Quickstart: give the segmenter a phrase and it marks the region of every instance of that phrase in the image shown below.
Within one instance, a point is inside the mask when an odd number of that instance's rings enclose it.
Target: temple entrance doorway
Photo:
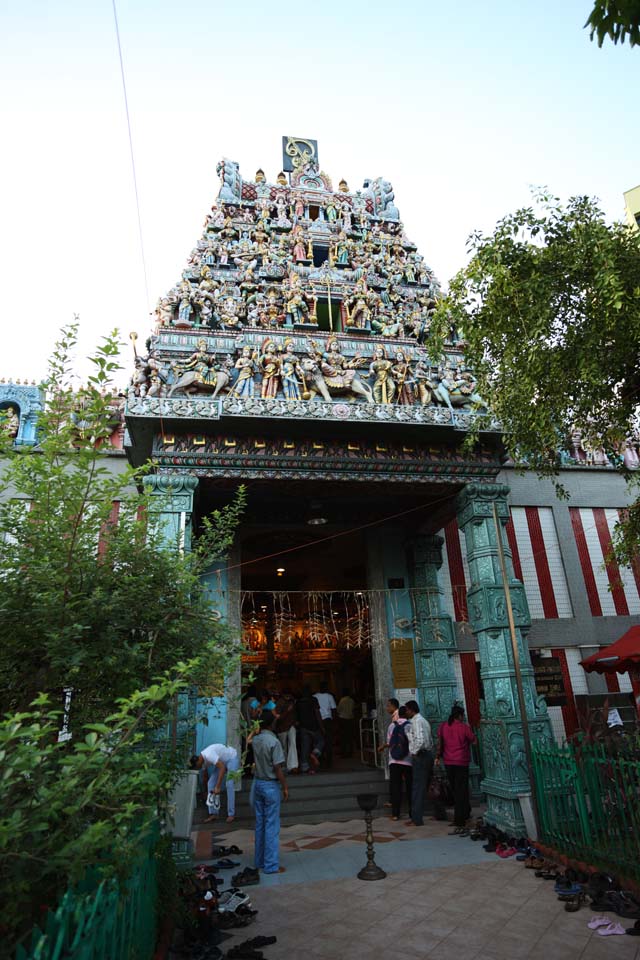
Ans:
[[[241,610],[244,677],[252,676],[257,687],[273,693],[291,693],[297,697],[307,685],[315,694],[325,682],[337,703],[346,690],[356,703],[352,732],[352,748],[341,751],[338,724],[334,724],[333,770],[338,772],[376,765],[367,731],[370,714],[375,707],[375,697],[369,600],[366,584],[366,546],[359,535],[324,540],[316,531],[272,531],[246,536],[242,544]]]

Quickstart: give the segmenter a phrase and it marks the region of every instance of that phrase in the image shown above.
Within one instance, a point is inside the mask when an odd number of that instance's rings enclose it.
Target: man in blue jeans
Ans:
[[[285,868],[279,866],[279,846],[281,787],[284,800],[288,800],[288,789],[283,769],[285,761],[282,745],[273,730],[275,718],[271,711],[264,709],[260,719],[261,732],[252,739],[254,758],[254,802],[256,822],[255,827],[255,868],[263,870],[265,874],[283,873]]]

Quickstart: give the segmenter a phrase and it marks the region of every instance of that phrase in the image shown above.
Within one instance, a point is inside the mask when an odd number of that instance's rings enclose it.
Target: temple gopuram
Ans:
[[[471,722],[482,725],[482,771],[476,766],[476,789],[487,795],[488,819],[515,836],[525,832],[519,796],[529,793],[523,729],[499,558],[498,525],[502,531],[531,739],[547,740],[568,730],[572,663],[563,648],[585,642],[577,586],[562,571],[578,576],[577,553],[556,530],[571,529],[551,487],[537,501],[525,487],[521,506],[509,508],[509,488],[519,480],[504,464],[499,425],[487,419],[473,451],[463,445],[470,426],[484,407],[458,331],[452,328],[443,355],[433,356],[429,327],[441,287],[404,227],[390,181],[365,178],[359,190],[333,180],[321,169],[316,141],[284,136],[281,170],[272,183],[261,169],[245,180],[237,163],[224,159],[216,166],[221,188],[178,282],[157,304],[155,327],[141,352],[134,333],[135,368],[125,406],[125,450],[134,465],[153,459],[155,472],[147,481],[171,537],[182,537],[187,548],[203,519],[232,498],[240,483],[247,488],[248,504],[229,562],[209,572],[213,616],[224,619],[243,641],[243,669],[268,688],[294,691],[327,680],[336,695],[347,687],[365,712],[378,711],[368,742],[384,736],[386,698],[417,699],[433,726],[447,717],[454,702],[465,702]],[[199,749],[211,742],[237,742],[239,676],[227,678],[227,696],[210,700],[208,724],[198,731]],[[563,698],[546,701],[538,690],[564,670]],[[549,668],[533,672],[530,605],[537,603],[534,646]],[[597,491],[586,498],[585,508],[599,504]],[[542,549],[548,569],[537,562]]]

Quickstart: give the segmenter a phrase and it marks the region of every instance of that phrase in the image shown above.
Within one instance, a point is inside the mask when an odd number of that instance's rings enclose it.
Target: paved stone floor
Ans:
[[[372,960],[380,950],[407,960],[425,957],[435,960],[505,960],[531,957],[542,960],[640,960],[640,938],[625,936],[602,937],[586,926],[594,912],[584,907],[577,913],[568,913],[553,893],[553,883],[539,879],[517,862],[486,853],[480,843],[448,835],[450,825],[429,820],[423,828],[412,828],[381,818],[374,821],[377,863],[389,873],[385,880],[363,883],[355,875],[366,861],[361,820],[284,828],[281,832],[281,862],[287,871],[279,876],[262,877],[260,885],[246,889],[259,912],[256,922],[223,944],[223,949],[257,934],[278,936],[277,944],[264,948],[265,959],[278,960],[314,957],[330,960]],[[244,850],[239,859],[244,867],[253,863],[253,834],[247,830],[234,830],[225,839]],[[212,838],[225,842],[223,829],[195,834],[197,858],[209,860]],[[611,915],[626,928],[634,923]]]

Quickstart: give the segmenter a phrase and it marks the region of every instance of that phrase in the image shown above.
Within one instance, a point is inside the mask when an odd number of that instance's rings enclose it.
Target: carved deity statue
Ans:
[[[302,375],[299,361],[295,355],[293,342],[290,338],[286,338],[284,342],[284,350],[280,359],[280,368],[283,391],[286,399],[291,400],[299,400],[301,396],[300,389],[300,383],[298,376]]]
[[[258,368],[262,375],[261,392],[261,398],[266,399],[275,398],[277,394],[280,380],[280,362],[276,350],[276,345],[269,337],[263,342],[262,351],[258,361]]]
[[[4,411],[0,411],[4,414],[4,421],[3,425],[6,433],[9,438],[14,439],[18,436],[20,421],[20,417],[17,409],[13,406],[8,406]]]
[[[395,361],[392,367],[392,373],[396,387],[396,403],[400,405],[412,405],[415,400],[415,389],[416,383],[413,376],[409,360],[404,350],[397,350],[395,357]]]
[[[254,396],[255,390],[254,377],[256,370],[255,355],[249,346],[243,346],[239,356],[234,365],[236,370],[238,370],[238,377],[233,387],[230,392],[230,396],[234,396],[240,398],[250,398]]]
[[[369,369],[369,376],[375,378],[374,381],[372,391],[374,401],[378,403],[392,403],[396,387],[391,375],[392,362],[388,360],[384,347],[379,346],[374,350],[373,360]]]

